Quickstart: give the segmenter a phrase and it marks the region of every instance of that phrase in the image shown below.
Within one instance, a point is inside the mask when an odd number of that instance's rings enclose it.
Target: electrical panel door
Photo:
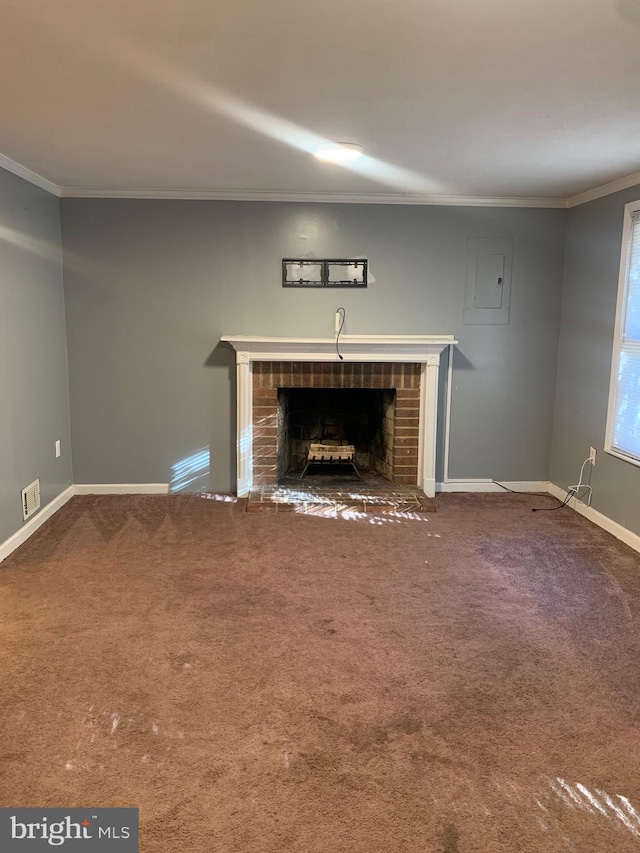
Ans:
[[[505,324],[509,322],[512,258],[513,253],[512,240],[508,238],[469,238],[467,245],[467,265],[464,316],[464,324]]]

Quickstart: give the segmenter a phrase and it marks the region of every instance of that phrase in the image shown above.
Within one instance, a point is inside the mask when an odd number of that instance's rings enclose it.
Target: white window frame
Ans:
[[[612,440],[614,424],[618,364],[622,341],[622,332],[627,304],[627,284],[628,280],[631,249],[632,223],[634,214],[640,212],[640,200],[625,205],[618,287],[614,338],[610,380],[605,443],[604,449],[607,453],[640,467],[640,458],[622,451],[612,446]]]

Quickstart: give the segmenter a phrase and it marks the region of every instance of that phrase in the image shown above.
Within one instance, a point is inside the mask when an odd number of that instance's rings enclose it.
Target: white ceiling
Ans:
[[[640,0],[285,0],[0,0],[1,153],[72,195],[208,195],[220,197],[316,197],[383,200],[445,196],[565,199],[640,170]],[[352,169],[315,161],[309,152],[328,140],[359,142],[368,156]]]

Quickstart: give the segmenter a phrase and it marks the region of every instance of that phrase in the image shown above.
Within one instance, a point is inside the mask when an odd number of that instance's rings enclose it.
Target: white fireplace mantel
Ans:
[[[340,335],[338,347],[343,360],[372,362],[404,361],[426,363],[434,356],[439,360],[440,354],[447,345],[458,343],[452,336]],[[313,338],[238,336],[223,336],[221,340],[232,345],[237,352],[237,362],[254,361],[286,360],[305,361],[339,361],[335,338]]]
[[[441,353],[447,347],[458,343],[451,335],[414,336],[370,335],[340,335],[338,347],[344,361],[363,362],[409,362],[422,364],[420,391],[420,435],[417,483],[429,497],[435,496],[435,472],[436,456],[438,375]],[[248,496],[252,485],[252,435],[253,431],[252,394],[253,388],[252,361],[339,361],[335,338],[311,338],[240,336],[227,335],[220,339],[236,349],[237,377],[237,492],[239,497]]]

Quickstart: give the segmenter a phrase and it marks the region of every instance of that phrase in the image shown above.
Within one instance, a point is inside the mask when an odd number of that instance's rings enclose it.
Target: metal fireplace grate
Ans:
[[[311,443],[306,451],[305,458],[305,465],[300,477],[301,480],[306,475],[308,468],[312,465],[348,465],[352,467],[358,477],[361,477],[355,462],[356,455],[355,446],[350,444],[341,444],[337,442],[335,443]]]

